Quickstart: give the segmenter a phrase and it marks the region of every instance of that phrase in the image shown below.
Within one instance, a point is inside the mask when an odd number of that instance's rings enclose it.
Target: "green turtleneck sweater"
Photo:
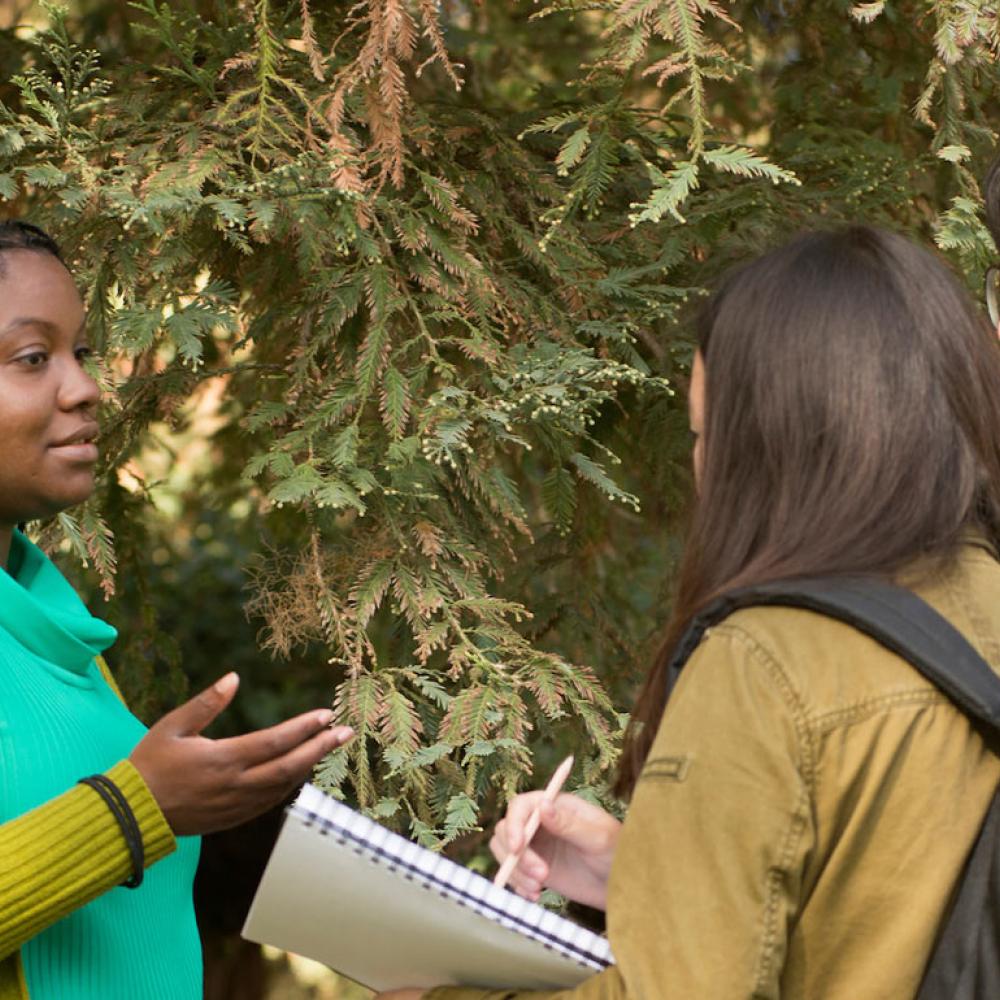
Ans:
[[[90,615],[71,587],[48,559],[20,533],[14,534],[7,572],[0,571],[0,1000],[139,1000],[196,1000],[201,997],[201,955],[191,896],[198,851],[198,838],[175,838],[141,776],[126,758],[147,730],[124,706],[98,655],[114,641],[115,629]],[[76,780],[101,771],[122,789],[136,815],[143,835],[147,867],[154,864],[137,890],[119,886],[130,871],[129,853],[117,822],[99,795]]]

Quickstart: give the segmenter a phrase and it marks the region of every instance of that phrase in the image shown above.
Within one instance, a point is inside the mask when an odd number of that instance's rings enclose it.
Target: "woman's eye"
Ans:
[[[76,348],[74,353],[77,361],[81,363],[87,359],[94,357],[94,352],[92,348],[88,346],[81,346]]]
[[[17,359],[19,363],[32,368],[37,368],[43,366],[48,359],[47,353],[42,351],[34,351]]]

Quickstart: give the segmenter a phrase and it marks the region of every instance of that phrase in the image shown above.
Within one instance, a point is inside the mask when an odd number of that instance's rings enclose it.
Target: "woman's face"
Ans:
[[[696,352],[694,359],[690,381],[688,405],[689,415],[689,423],[693,439],[693,464],[696,490],[700,488],[704,453],[705,378],[704,363],[700,352]]]
[[[89,350],[84,330],[85,314],[81,298],[67,269],[51,254],[29,250],[13,250],[0,254],[0,532],[8,533],[20,521],[50,516],[87,498],[94,488],[94,469],[98,457],[96,411],[99,387],[81,365]]]

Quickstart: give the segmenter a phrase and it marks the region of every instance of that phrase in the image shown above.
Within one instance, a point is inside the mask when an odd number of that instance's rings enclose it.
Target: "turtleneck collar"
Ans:
[[[117,635],[113,627],[91,615],[76,593],[51,561],[19,531],[14,531],[6,573],[0,570],[0,625],[21,644],[42,659],[78,674],[85,673],[93,659],[113,643]]]

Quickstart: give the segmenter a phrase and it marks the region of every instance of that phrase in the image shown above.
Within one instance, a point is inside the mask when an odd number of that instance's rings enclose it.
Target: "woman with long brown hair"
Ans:
[[[693,617],[719,595],[750,584],[807,577],[866,576],[905,584],[951,622],[993,667],[1000,667],[1000,344],[950,272],[933,254],[888,231],[856,227],[803,236],[726,276],[701,315],[690,401],[697,497],[667,637],[636,703],[618,787],[631,800],[625,824],[568,794],[541,810],[542,828],[521,860],[512,884],[530,898],[546,885],[605,911],[616,964],[560,998],[844,998],[912,998],[1000,776],[1000,760],[962,712],[903,659],[844,623],[801,609],[756,606],[738,611],[707,632],[667,698],[667,664]],[[526,818],[540,801],[538,792],[517,797],[491,843],[498,859],[522,848]],[[393,992],[398,1000],[514,1000],[521,993],[443,988]]]

